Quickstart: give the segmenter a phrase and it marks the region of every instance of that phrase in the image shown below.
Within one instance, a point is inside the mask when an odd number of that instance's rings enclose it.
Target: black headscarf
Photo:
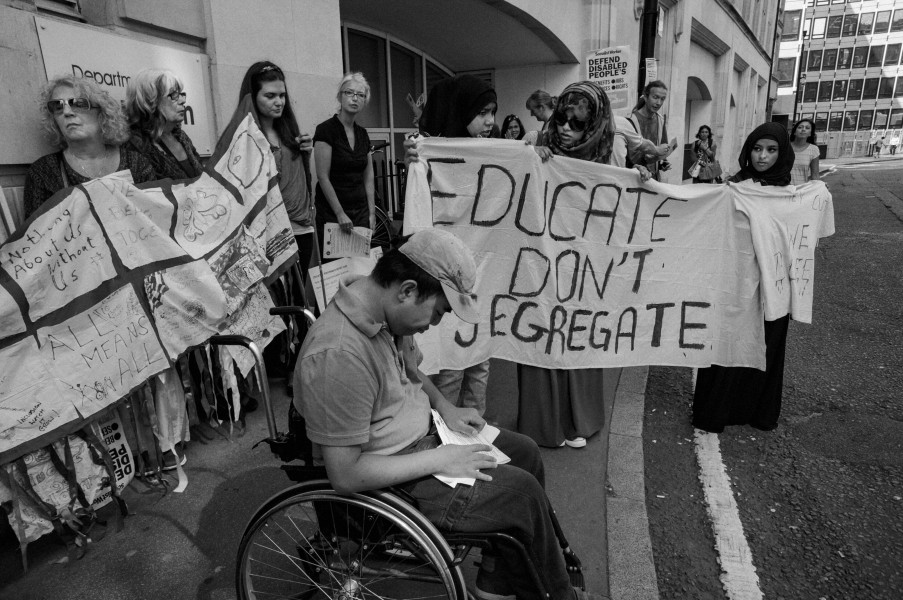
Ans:
[[[420,133],[451,138],[470,137],[467,127],[486,105],[497,100],[496,92],[485,82],[471,75],[462,75],[442,80],[435,84],[428,94],[426,103],[419,121]]]
[[[786,128],[781,124],[774,122],[769,122],[760,125],[750,133],[745,142],[738,160],[741,170],[738,174],[731,178],[732,181],[741,181],[751,179],[764,185],[781,186],[789,185],[791,180],[790,173],[794,164],[795,156]],[[774,165],[764,172],[757,172],[750,159],[750,155],[753,147],[760,139],[769,139],[778,143],[779,156]]]

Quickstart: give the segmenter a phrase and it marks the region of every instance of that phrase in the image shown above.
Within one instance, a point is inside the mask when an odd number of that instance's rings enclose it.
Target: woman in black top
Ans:
[[[45,86],[41,99],[42,122],[50,136],[52,144],[61,150],[44,156],[33,163],[26,176],[24,191],[25,218],[29,217],[48,199],[59,190],[119,171],[130,170],[134,184],[155,180],[154,171],[148,160],[138,153],[121,145],[129,139],[128,127],[120,105],[93,80],[66,75],[52,80]]]
[[[186,94],[182,83],[174,73],[164,70],[146,69],[141,71],[129,82],[126,94],[126,109],[131,129],[130,146],[148,159],[154,168],[157,179],[184,179],[198,177],[202,170],[200,157],[187,134],[181,128],[186,110]]]
[[[358,115],[369,103],[370,87],[360,72],[345,74],[338,89],[339,112],[316,127],[314,138],[314,152],[318,182],[316,188],[316,225],[321,240],[325,223],[338,223],[343,231],[349,232],[356,226],[373,229],[375,225],[375,195],[373,166],[369,156],[370,142],[366,129],[355,122]]]

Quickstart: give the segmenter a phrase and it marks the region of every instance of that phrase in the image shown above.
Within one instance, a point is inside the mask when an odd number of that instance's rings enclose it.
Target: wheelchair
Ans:
[[[471,534],[440,531],[416,509],[416,500],[398,488],[342,495],[331,489],[324,467],[315,463],[312,443],[306,437],[303,417],[290,404],[288,433],[278,433],[268,389],[263,394],[270,438],[263,440],[284,464],[282,468],[295,485],[273,496],[258,509],[246,527],[239,545],[236,564],[236,591],[240,600],[301,599],[363,600],[367,598],[466,600],[470,597],[461,568],[473,549],[482,551],[505,543],[516,550],[524,561],[519,576],[531,579],[540,597],[549,597],[524,545],[506,532]],[[553,511],[551,515],[573,584],[583,588],[580,561],[569,548]],[[293,307],[271,308],[271,313],[290,319],[301,315],[310,325],[315,317],[310,311]]]

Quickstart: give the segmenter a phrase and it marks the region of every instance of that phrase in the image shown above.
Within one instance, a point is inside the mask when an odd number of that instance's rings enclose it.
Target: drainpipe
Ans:
[[[654,58],[655,52],[655,45],[657,33],[657,24],[659,9],[659,5],[658,0],[644,0],[644,6],[642,19],[641,32],[639,65],[638,74],[639,72],[638,90],[642,90],[645,85],[646,73],[646,66],[645,62],[647,58]]]

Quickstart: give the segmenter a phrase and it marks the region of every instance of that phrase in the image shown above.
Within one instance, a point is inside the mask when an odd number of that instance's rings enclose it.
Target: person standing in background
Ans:
[[[375,228],[375,197],[374,172],[370,154],[371,143],[366,129],[355,121],[370,100],[370,86],[361,72],[349,72],[344,75],[338,87],[336,98],[339,103],[339,109],[337,113],[317,126],[314,136],[314,154],[317,178],[316,195],[316,224],[319,240],[323,243],[323,231],[326,223],[337,223],[344,232],[350,233],[354,227]]]
[[[525,134],[525,130],[519,118],[513,114],[509,114],[504,120],[501,129],[500,134],[502,138],[519,140],[524,138]]]
[[[793,126],[791,137],[792,146],[795,156],[794,164],[791,173],[791,185],[800,185],[808,181],[820,179],[819,170],[819,160],[820,154],[816,142],[816,135],[814,123],[811,119],[806,118],[799,121]]]
[[[185,179],[200,176],[202,169],[200,157],[189,137],[182,129],[186,107],[187,96],[182,81],[171,71],[145,68],[130,80],[127,88],[125,106],[131,130],[130,147],[145,156],[153,166],[156,179]]]
[[[656,153],[647,154],[644,158],[644,163],[657,181],[662,181],[661,173],[670,169],[670,164],[666,159],[670,151],[665,118],[661,115],[660,111],[668,95],[668,88],[664,82],[657,80],[649,83],[644,87],[642,96],[633,111],[629,119],[637,128],[644,137],[654,143],[658,149]]]
[[[546,91],[541,89],[536,89],[528,98],[525,104],[531,115],[541,123],[541,127],[539,131],[534,130],[527,133],[523,139],[527,144],[536,145],[537,142],[548,129],[550,120],[556,104],[557,98],[553,97]]]
[[[694,151],[697,161],[700,166],[700,170],[696,177],[693,177],[693,183],[712,183],[715,178],[711,165],[716,159],[717,145],[712,137],[712,133],[710,127],[706,125],[702,125],[698,130],[694,144]]]

